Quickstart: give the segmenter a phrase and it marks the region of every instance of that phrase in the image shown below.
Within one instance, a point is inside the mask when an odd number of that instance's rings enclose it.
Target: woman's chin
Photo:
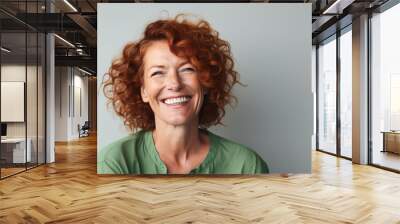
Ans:
[[[168,124],[172,126],[186,126],[192,123],[190,123],[190,122],[178,120],[172,120],[174,121],[170,121],[166,124]]]
[[[192,124],[195,123],[195,120],[187,118],[188,117],[169,117],[169,118],[164,120],[166,124],[173,126],[187,126]]]

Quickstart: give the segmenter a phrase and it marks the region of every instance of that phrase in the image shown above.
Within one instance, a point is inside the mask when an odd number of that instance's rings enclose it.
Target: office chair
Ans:
[[[85,122],[80,128],[80,125],[78,125],[79,133],[79,138],[82,137],[87,137],[89,134],[90,124],[89,126],[89,121],[85,121]]]

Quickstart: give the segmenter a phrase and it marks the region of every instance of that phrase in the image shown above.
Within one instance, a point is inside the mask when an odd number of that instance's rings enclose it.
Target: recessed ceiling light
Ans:
[[[74,48],[75,48],[75,45],[74,45],[65,39],[60,36],[56,34],[53,35],[68,45]]]
[[[78,70],[80,70],[82,72],[91,76],[93,74],[85,70],[78,67],[77,66]]]
[[[67,1],[69,0],[64,0],[64,1],[73,11],[78,12],[78,10],[69,2]]]
[[[1,51],[3,51],[7,53],[10,53],[11,51],[11,50],[4,47],[1,47]]]
[[[326,8],[322,14],[341,14],[343,13],[343,9],[345,8],[354,2],[356,0],[335,0],[327,9]]]

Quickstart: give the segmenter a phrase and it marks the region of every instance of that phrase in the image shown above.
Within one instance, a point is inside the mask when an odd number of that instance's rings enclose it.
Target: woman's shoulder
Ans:
[[[133,170],[132,166],[136,164],[139,156],[144,153],[140,152],[144,148],[145,140],[145,136],[147,132],[143,131],[139,131],[137,132],[121,138],[109,144],[100,150],[100,153],[98,157],[97,169],[99,174],[128,174]]]
[[[249,147],[234,141],[210,132],[209,131],[209,135],[212,139],[211,140],[217,157],[219,161],[225,161],[236,166],[241,168],[244,173],[252,174],[259,173],[268,173],[269,171],[267,164],[254,150]]]
[[[135,133],[125,136],[110,143],[101,149],[101,154],[104,155],[111,156],[115,154],[119,154],[122,153],[127,150],[131,150],[134,149],[137,144],[141,144],[144,140],[144,137],[146,133],[146,131],[142,131],[142,130]]]

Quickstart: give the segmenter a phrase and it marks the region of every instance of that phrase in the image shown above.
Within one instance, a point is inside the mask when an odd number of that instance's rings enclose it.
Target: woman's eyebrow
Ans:
[[[187,60],[180,62],[178,65],[178,67],[188,64],[192,65],[189,60]]]
[[[149,69],[156,68],[162,68],[162,69],[167,67],[163,65],[153,65],[149,67]]]

